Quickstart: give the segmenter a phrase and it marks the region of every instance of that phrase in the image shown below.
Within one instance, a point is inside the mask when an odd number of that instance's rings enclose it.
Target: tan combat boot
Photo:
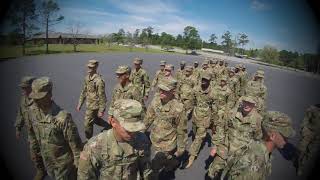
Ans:
[[[191,166],[193,163],[196,157],[197,156],[191,155],[188,160],[188,163],[185,168],[187,168],[191,167]]]

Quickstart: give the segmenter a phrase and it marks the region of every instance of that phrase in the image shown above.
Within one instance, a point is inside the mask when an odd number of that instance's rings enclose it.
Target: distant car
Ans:
[[[174,52],[174,48],[172,47],[166,47],[162,49],[165,51],[170,52]]]

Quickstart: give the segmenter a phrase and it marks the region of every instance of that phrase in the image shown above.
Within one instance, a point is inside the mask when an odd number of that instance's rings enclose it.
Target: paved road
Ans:
[[[71,112],[80,132],[81,136],[84,140],[83,121],[84,110],[78,113],[74,110],[78,100],[83,78],[86,73],[86,63],[89,58],[94,57],[100,61],[99,72],[105,77],[107,94],[110,103],[111,91],[116,82],[114,71],[117,66],[121,64],[131,64],[133,58],[139,56],[145,59],[143,66],[147,69],[152,79],[157,69],[160,60],[166,60],[178,67],[179,60],[184,60],[190,63],[196,60],[202,62],[203,58],[199,56],[194,56],[162,54],[142,54],[134,53],[112,54],[79,54],[64,54],[41,56],[35,56],[25,57],[0,63],[0,81],[2,85],[0,96],[0,102],[1,126],[0,134],[3,140],[0,147],[1,157],[1,164],[4,164],[15,179],[32,179],[34,172],[33,166],[30,160],[27,144],[25,140],[16,141],[14,124],[16,109],[19,99],[19,89],[17,85],[22,75],[47,76],[51,77],[54,84],[53,92],[55,101],[62,107]],[[270,67],[264,67],[266,75],[266,84],[268,88],[268,97],[267,104],[269,110],[278,110],[287,113],[292,117],[295,129],[298,130],[299,124],[303,117],[304,111],[310,104],[320,103],[320,81],[315,78],[311,78],[301,73],[277,69]],[[184,180],[203,179],[205,173],[204,166],[204,160],[208,157],[209,149],[206,144],[192,168],[185,170],[177,170],[175,179]],[[282,159],[277,151],[274,155],[271,179],[282,179],[287,178],[291,180],[298,179],[295,175],[290,163]],[[257,69],[259,65],[253,64],[246,64],[249,72],[252,73]],[[100,131],[96,127],[95,134]],[[230,66],[236,62],[231,61]],[[296,138],[292,141],[296,142]]]

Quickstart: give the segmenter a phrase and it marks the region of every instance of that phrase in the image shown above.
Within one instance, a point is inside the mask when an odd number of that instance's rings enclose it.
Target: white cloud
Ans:
[[[252,0],[251,4],[251,8],[258,11],[269,10],[271,9],[271,5],[260,1],[261,0]]]

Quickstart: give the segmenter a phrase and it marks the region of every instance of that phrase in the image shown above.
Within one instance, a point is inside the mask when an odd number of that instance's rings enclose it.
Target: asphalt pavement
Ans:
[[[126,64],[132,66],[132,59],[135,57],[140,57],[144,59],[143,67],[147,70],[151,80],[158,69],[160,60],[164,60],[174,65],[177,70],[179,62],[184,59],[189,65],[196,60],[201,63],[204,58],[200,56],[169,54],[120,53],[79,53],[77,54],[59,54],[51,55],[31,56],[0,62],[0,81],[1,85],[0,100],[1,127],[0,134],[2,138],[0,151],[1,165],[5,166],[14,179],[32,179],[35,172],[33,165],[30,159],[26,138],[22,138],[18,142],[15,138],[15,129],[14,125],[17,107],[20,96],[20,92],[18,84],[22,76],[28,75],[39,76],[49,76],[53,82],[53,97],[56,103],[71,113],[80,133],[81,139],[85,139],[83,126],[84,108],[80,112],[76,112],[75,108],[77,104],[86,70],[87,61],[91,58],[95,58],[100,61],[98,72],[104,77],[106,84],[106,91],[109,105],[112,90],[116,83],[115,70],[118,65]],[[295,131],[299,132],[300,123],[304,116],[305,109],[309,106],[320,102],[320,83],[319,78],[315,78],[308,76],[304,73],[285,70],[249,63],[240,59],[231,58],[225,57],[229,61],[229,67],[240,61],[244,62],[249,73],[254,73],[258,67],[262,67],[265,71],[265,83],[268,89],[267,109],[281,111],[288,114],[292,118]],[[177,170],[175,176],[177,180],[186,180],[203,179],[206,172],[205,168],[205,160],[208,157],[210,149],[206,143],[204,147],[201,151],[198,158],[190,169],[184,170]],[[283,159],[277,151],[273,153],[272,174],[268,179],[299,179],[295,174],[295,170],[290,162]],[[99,133],[100,129],[96,127],[94,134]],[[290,141],[297,143],[298,136]]]

